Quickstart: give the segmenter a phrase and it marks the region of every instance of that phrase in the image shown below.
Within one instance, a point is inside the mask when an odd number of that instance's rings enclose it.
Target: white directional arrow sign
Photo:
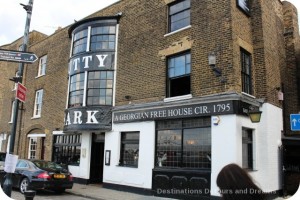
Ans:
[[[0,49],[0,60],[7,61],[16,62],[27,63],[31,63],[35,62],[38,58],[35,54],[29,52],[13,51],[6,50],[2,49]]]

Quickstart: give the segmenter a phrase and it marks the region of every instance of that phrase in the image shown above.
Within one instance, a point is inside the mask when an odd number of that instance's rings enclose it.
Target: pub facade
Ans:
[[[43,107],[41,116],[33,119],[28,112],[33,106],[24,104],[23,126],[20,130],[20,147],[21,157],[27,157],[27,152],[32,138],[38,138],[36,147],[43,149],[44,159],[67,164],[77,183],[103,183],[103,187],[169,197],[188,199],[220,199],[219,189],[216,184],[216,178],[220,170],[227,164],[236,163],[248,171],[262,189],[271,195],[276,195],[283,189],[281,140],[285,120],[285,104],[278,94],[293,90],[287,86],[283,92],[287,62],[286,39],[288,32],[298,23],[286,23],[286,10],[294,8],[292,4],[275,0],[255,1],[232,0],[219,2],[188,0],[142,0],[138,1],[122,0],[79,21],[55,33],[51,36],[31,46],[30,50],[37,53],[40,58],[47,55],[47,70],[45,75],[39,78],[34,78],[32,68],[27,68],[27,78],[24,85],[33,85],[37,92],[43,87],[42,98]],[[250,120],[250,114],[259,114],[259,121]],[[50,81],[59,92],[51,92]],[[294,35],[290,41],[296,41],[300,35]],[[36,97],[32,91],[32,99]],[[39,152],[35,158],[41,157]],[[46,79],[48,84],[41,80]]]

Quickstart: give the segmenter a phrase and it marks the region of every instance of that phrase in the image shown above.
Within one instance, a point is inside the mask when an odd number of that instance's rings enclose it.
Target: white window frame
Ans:
[[[28,159],[35,159],[38,157],[36,156],[37,150],[37,137],[29,137],[29,141],[28,152]]]
[[[33,118],[37,118],[41,117],[42,106],[43,94],[43,89],[39,89],[41,90],[37,90],[36,93],[35,98],[34,109],[33,114]]]
[[[45,75],[46,74],[47,60],[47,55],[45,55],[41,57],[39,61],[39,66],[38,73],[37,77],[40,77]]]

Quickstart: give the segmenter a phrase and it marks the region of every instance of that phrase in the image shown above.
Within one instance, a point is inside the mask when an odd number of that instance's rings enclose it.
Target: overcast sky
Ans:
[[[71,24],[76,20],[77,21],[101,9],[118,1],[119,0],[34,0],[33,9],[30,27],[30,30],[34,30],[50,35],[59,27],[65,27]],[[1,0],[2,3],[0,7],[0,46],[6,44],[10,43],[23,36],[24,35],[25,23],[27,14],[20,4],[21,3],[27,5],[30,0]],[[297,8],[300,14],[300,0],[287,0],[294,4]]]

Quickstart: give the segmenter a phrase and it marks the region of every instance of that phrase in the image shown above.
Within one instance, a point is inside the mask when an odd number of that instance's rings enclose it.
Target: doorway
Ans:
[[[93,138],[91,151],[90,170],[90,176],[89,183],[94,183],[92,184],[98,183],[102,183],[103,181],[103,172],[104,152],[104,138],[105,134],[104,133],[98,134],[94,134],[93,132]]]

